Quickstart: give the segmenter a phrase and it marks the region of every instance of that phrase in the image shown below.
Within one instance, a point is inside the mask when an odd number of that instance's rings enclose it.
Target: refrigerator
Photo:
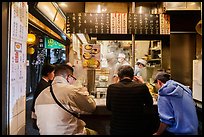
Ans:
[[[202,103],[202,60],[193,60],[193,92],[192,90],[193,94],[193,98],[198,101]]]

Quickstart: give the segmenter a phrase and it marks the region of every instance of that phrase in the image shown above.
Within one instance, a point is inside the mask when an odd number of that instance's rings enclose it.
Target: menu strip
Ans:
[[[170,34],[170,19],[169,15],[165,14],[146,14],[124,13],[70,13],[67,15],[67,19],[66,21],[67,25],[66,31],[67,29],[67,33],[77,33],[98,34],[133,34],[144,35],[142,34],[151,35]]]

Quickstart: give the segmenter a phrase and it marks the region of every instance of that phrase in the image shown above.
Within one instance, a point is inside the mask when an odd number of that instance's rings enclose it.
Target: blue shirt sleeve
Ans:
[[[173,109],[173,107],[170,101],[170,100],[171,99],[166,96],[160,96],[158,99],[158,111],[160,119],[161,122],[165,123],[170,126],[174,123],[175,119]]]

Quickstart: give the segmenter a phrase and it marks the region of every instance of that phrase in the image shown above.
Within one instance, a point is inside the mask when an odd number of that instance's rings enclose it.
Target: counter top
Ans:
[[[106,106],[106,98],[94,98],[95,102],[96,102],[96,106]],[[153,105],[157,105],[157,101],[153,96]]]
[[[107,110],[106,105],[106,98],[94,98],[94,99],[96,103],[96,109],[91,115],[111,115],[111,111]],[[153,105],[155,105],[156,107],[157,103],[156,98],[155,100],[153,97]],[[82,114],[85,115],[89,115],[91,114]]]
[[[81,119],[85,121],[86,125],[88,128],[96,130],[99,134],[100,135],[110,135],[110,127],[111,111],[109,111],[106,107],[106,98],[94,98],[94,99],[96,103],[96,107],[95,111],[91,114],[83,114],[81,117]],[[154,109],[153,116],[152,116],[146,121],[150,122],[151,125],[148,125],[151,130],[156,131],[158,126],[159,126],[159,122],[160,122],[158,117],[157,108],[157,103],[156,99],[153,98],[154,103]],[[155,127],[156,129],[154,129]]]

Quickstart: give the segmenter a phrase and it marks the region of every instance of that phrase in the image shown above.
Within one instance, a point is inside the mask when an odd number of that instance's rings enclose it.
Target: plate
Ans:
[[[90,59],[92,56],[89,52],[85,52],[83,55],[83,58],[86,59]]]
[[[86,45],[85,48],[87,50],[91,50],[93,46],[91,45]]]
[[[93,54],[95,54],[99,53],[99,49],[92,49],[91,52]]]

